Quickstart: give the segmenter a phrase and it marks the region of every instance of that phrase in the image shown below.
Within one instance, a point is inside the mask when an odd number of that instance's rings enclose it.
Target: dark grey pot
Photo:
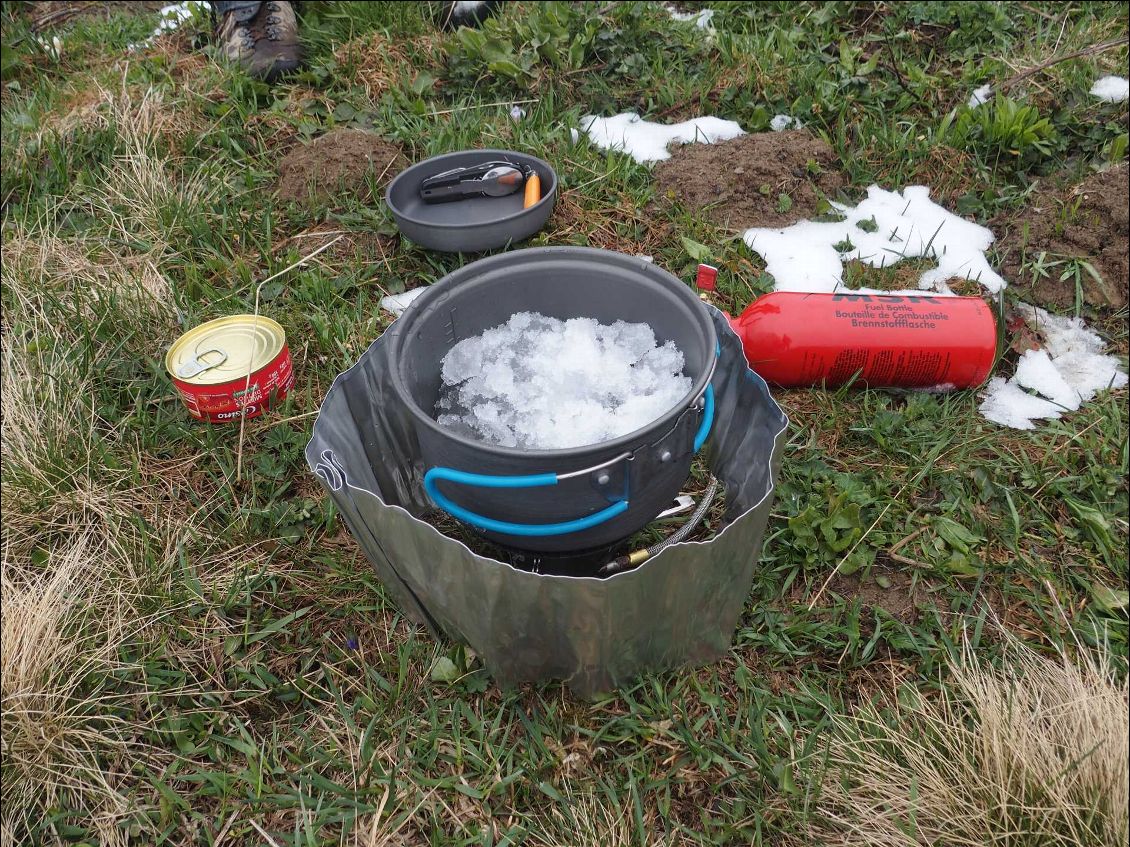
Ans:
[[[525,525],[554,524],[586,519],[626,499],[628,508],[610,520],[580,531],[537,537],[482,530],[483,535],[508,547],[543,552],[578,551],[618,542],[646,525],[671,502],[687,479],[694,453],[694,441],[704,416],[703,399],[716,365],[717,335],[707,309],[688,286],[664,270],[637,257],[604,250],[576,247],[547,247],[513,251],[473,262],[431,285],[385,333],[391,346],[393,389],[415,431],[425,472],[437,466],[465,473],[499,476],[554,474],[560,477],[588,470],[548,486],[509,490],[443,481],[440,492],[458,506],[480,516]],[[491,445],[458,434],[438,424],[433,415],[441,386],[440,372],[443,356],[457,342],[500,324],[523,310],[563,319],[588,316],[607,324],[619,319],[650,324],[659,343],[671,340],[683,351],[692,387],[677,405],[649,425],[612,441],[569,449],[528,451]]]

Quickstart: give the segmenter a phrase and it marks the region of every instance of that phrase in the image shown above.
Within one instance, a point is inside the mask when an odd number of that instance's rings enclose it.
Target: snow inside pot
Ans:
[[[717,334],[706,308],[688,287],[666,272],[636,257],[590,248],[531,248],[479,260],[446,276],[416,300],[388,332],[393,368],[391,388],[409,415],[424,465],[425,488],[431,502],[492,540],[513,548],[546,552],[579,551],[610,545],[643,527],[671,502],[687,478],[693,456],[709,435],[715,401],[710,385],[718,349]],[[454,345],[510,321],[517,313],[533,313],[554,319],[592,318],[605,326],[620,321],[648,324],[660,346],[670,342],[682,353],[686,391],[653,420],[610,440],[558,449],[529,449],[486,442],[476,435],[438,423],[436,407],[444,386],[441,377],[443,358]]]

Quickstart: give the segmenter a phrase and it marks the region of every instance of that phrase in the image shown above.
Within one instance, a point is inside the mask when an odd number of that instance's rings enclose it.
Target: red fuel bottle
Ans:
[[[808,386],[837,387],[855,379],[855,385],[874,387],[935,388],[942,390],[974,388],[984,382],[994,365],[998,332],[991,307],[979,297],[919,296],[774,292],[756,299],[741,315],[729,321],[741,340],[751,368],[767,381],[785,387]]]

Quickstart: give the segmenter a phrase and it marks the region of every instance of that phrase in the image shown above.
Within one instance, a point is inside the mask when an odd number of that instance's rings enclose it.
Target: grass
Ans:
[[[272,198],[279,159],[295,144],[341,126],[370,128],[402,146],[410,160],[467,146],[527,148],[549,159],[562,177],[563,193],[549,226],[531,244],[587,244],[649,255],[669,271],[690,280],[695,263],[679,236],[706,246],[720,271],[719,305],[739,310],[768,286],[761,261],[732,236],[674,204],[657,204],[649,170],[626,157],[571,143],[569,129],[587,112],[636,110],[656,120],[713,113],[763,131],[775,113],[798,116],[843,161],[848,200],[872,183],[931,185],[936,198],[981,221],[1018,212],[1051,176],[1070,181],[1105,163],[1127,131],[1126,104],[1101,104],[1086,95],[1095,76],[1125,71],[1126,47],[1052,64],[963,121],[961,105],[984,82],[998,83],[1060,55],[1127,34],[1124,10],[1116,3],[719,4],[714,41],[670,20],[658,5],[510,3],[484,40],[438,33],[420,4],[306,3],[308,68],[271,88],[213,61],[191,24],[151,48],[127,55],[124,48],[152,31],[151,14],[73,16],[38,33],[63,42],[58,59],[36,46],[29,4],[5,4],[2,139],[3,843],[133,845],[377,844],[836,844],[852,827],[884,827],[886,843],[926,843],[944,805],[915,806],[907,792],[929,763],[907,752],[927,748],[940,762],[983,762],[974,755],[990,728],[1003,756],[1022,739],[1044,740],[1055,685],[1113,704],[1085,714],[1108,715],[1126,705],[1128,473],[1126,392],[1101,395],[1091,406],[1029,433],[1001,430],[977,416],[975,392],[936,396],[875,391],[776,392],[793,423],[770,525],[747,607],[725,660],[708,667],[647,674],[632,686],[587,704],[554,683],[504,693],[457,644],[437,643],[394,608],[301,458],[319,403],[333,380],[388,325],[377,303],[384,294],[435,280],[466,262],[397,239],[384,205],[344,194],[313,208],[287,208]],[[283,408],[247,425],[241,457],[233,429],[189,424],[164,375],[162,357],[182,329],[223,314],[250,311],[259,281],[284,269],[343,229],[350,234],[313,260],[263,290],[263,310],[286,327],[298,373],[298,386]],[[983,800],[997,788],[977,781],[977,813],[986,833],[1002,832],[1010,813],[1040,810],[998,844],[1102,843],[1099,821],[1126,826],[1114,811],[1099,808],[1083,830],[1075,812],[1112,783],[1125,793],[1125,724],[1121,743],[1066,737],[1055,756],[1027,759],[1041,776],[1060,762],[1076,765],[1079,790],[1064,800],[1016,789],[1000,807]],[[858,285],[897,287],[899,268],[858,270]],[[1105,317],[1111,341],[1124,354],[1126,322]],[[437,660],[449,659],[458,672],[452,681],[432,679]],[[1001,717],[989,696],[1032,706]],[[880,843],[878,829],[856,829],[853,843]],[[509,117],[510,103],[525,102],[526,118]]]
[[[1126,681],[1113,678],[1100,657],[1088,657],[1078,666],[1072,660],[1044,658],[1022,647],[1010,653],[1007,669],[986,667],[969,651],[955,665],[937,699],[912,696],[889,716],[868,705],[851,715],[834,719],[827,754],[829,764],[818,802],[816,837],[828,844],[918,845],[943,842],[958,845],[1037,844],[1062,845],[1123,843],[1128,836],[1125,748],[1130,743]]]

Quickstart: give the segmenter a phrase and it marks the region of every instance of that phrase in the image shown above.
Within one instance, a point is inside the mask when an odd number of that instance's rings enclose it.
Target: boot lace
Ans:
[[[246,23],[239,23],[235,29],[235,36],[240,40],[241,46],[247,49],[253,49],[256,43],[256,41],[251,30]]]
[[[281,7],[279,3],[273,2],[267,2],[264,7],[268,13],[264,20],[265,24],[264,31],[268,39],[272,41],[278,41],[282,39],[283,35],[280,25],[284,23],[284,19],[281,15]]]

